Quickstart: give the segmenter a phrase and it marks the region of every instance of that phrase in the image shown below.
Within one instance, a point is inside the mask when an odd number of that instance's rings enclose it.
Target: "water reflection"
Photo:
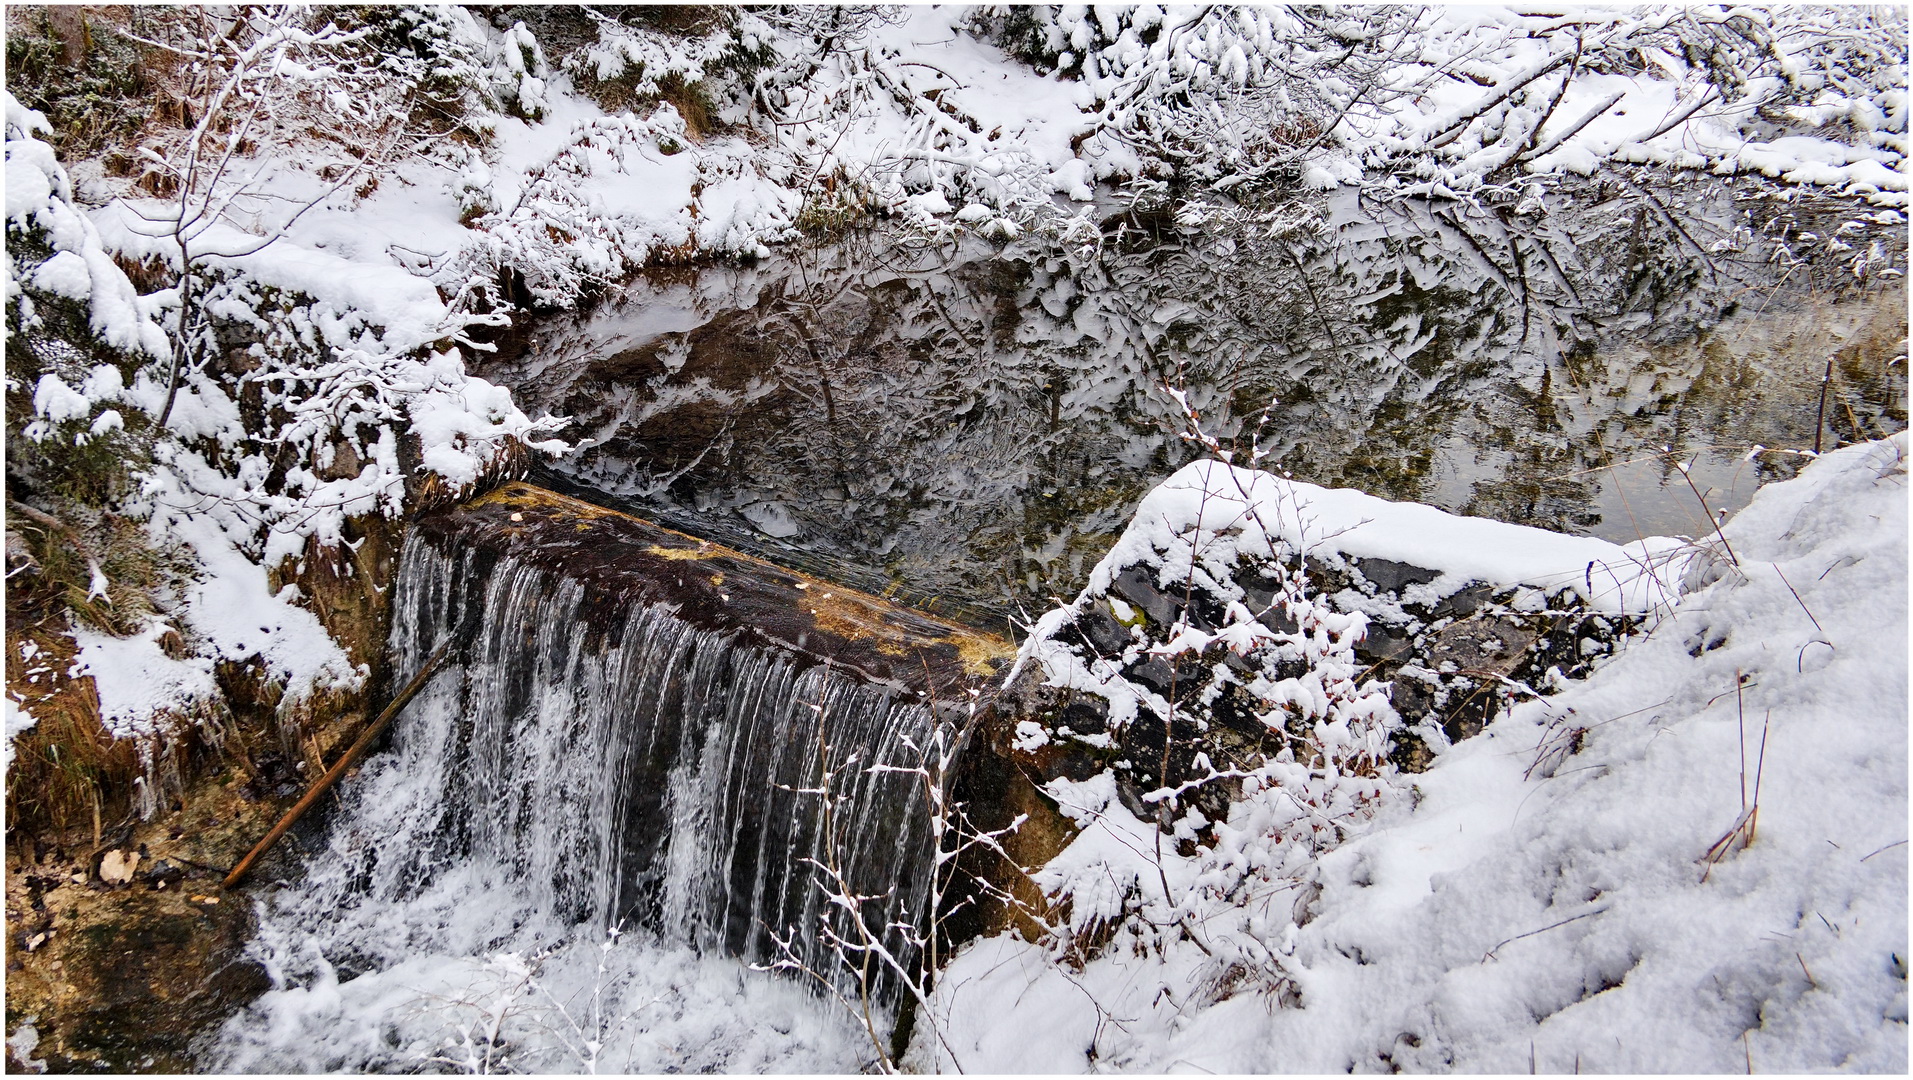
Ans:
[[[1193,455],[1163,384],[1183,385],[1212,435],[1258,437],[1297,478],[1613,540],[1707,532],[1706,512],[1672,465],[1686,459],[1711,511],[1742,506],[1757,484],[1792,473],[1801,458],[1747,453],[1750,446],[1810,447],[1825,357],[1840,358],[1827,405],[1829,445],[1905,426],[1905,221],[1831,201],[1780,201],[1758,186],[1704,179],[1650,189],[1613,179],[1479,207],[1365,200],[1347,193],[1256,210],[1138,205],[1108,217],[1100,245],[937,243],[874,232],[814,245],[758,266],[653,272],[587,314],[551,319],[486,369],[532,406],[575,417],[581,452],[552,466],[552,480],[601,500],[622,501],[688,530],[982,622],[1074,592],[1148,487]]]

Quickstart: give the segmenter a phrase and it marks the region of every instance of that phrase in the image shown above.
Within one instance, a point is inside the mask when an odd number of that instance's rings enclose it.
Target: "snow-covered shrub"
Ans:
[[[519,21],[491,44],[491,90],[510,114],[529,120],[542,119],[547,107],[547,82],[550,73],[542,47],[523,21]]]
[[[1352,9],[1040,5],[980,7],[968,25],[1035,69],[1081,83],[1088,131],[1071,146],[1106,165],[1129,159],[1144,173],[1224,190],[1281,180],[1315,187],[1394,180],[1395,189],[1450,197],[1517,174],[1589,173],[1613,161],[1767,173],[1793,182],[1836,186],[1891,202],[1904,199],[1905,82],[1904,13],[1866,9],[1672,7],[1590,9],[1567,16],[1391,7]],[[1781,140],[1799,134],[1833,138],[1851,148],[1813,155]]]
[[[610,112],[626,111],[647,114],[662,103],[670,103],[685,121],[691,135],[705,135],[720,123],[733,124],[743,121],[750,106],[754,76],[777,58],[770,43],[779,33],[760,12],[744,9],[709,9],[702,25],[683,33],[669,33],[651,24],[659,20],[645,9],[627,9],[615,17],[587,8],[585,12],[597,30],[597,40],[565,56],[561,65],[581,91]]]
[[[424,474],[434,474],[454,491],[468,490],[525,443],[556,451],[564,444],[538,438],[558,422],[531,420],[513,405],[508,391],[467,375],[459,345],[466,320],[455,315],[439,326],[382,325],[371,312],[250,277],[238,266],[212,279],[204,303],[220,329],[214,337],[221,364],[190,378],[168,427],[177,440],[159,446],[143,493],[144,509],[160,521],[183,515],[217,520],[230,540],[267,565],[303,552],[310,538],[329,548],[341,543],[350,517],[398,517]],[[164,398],[160,384],[144,377],[125,393],[151,410]]]
[[[1184,182],[1223,190],[1285,174],[1299,176],[1299,162],[1329,141],[1341,117],[1354,107],[1374,108],[1397,92],[1385,85],[1389,71],[1407,58],[1406,46],[1425,19],[1419,9],[1398,6],[1355,9],[1229,6],[1167,7],[1147,5],[990,6],[979,9],[974,26],[1038,69],[1081,80],[1090,90],[1096,131],[1106,140],[1130,146],[1157,169]]]
[[[502,106],[492,84],[486,34],[468,10],[450,5],[411,5],[395,7],[371,7],[356,13],[372,31],[364,40],[364,49],[398,86],[409,92],[414,100],[406,119],[407,127],[431,144],[421,148],[427,153],[442,153],[440,140],[451,139],[482,144],[492,135]]]
[[[1799,183],[1833,186],[1893,203],[1904,199],[1904,105],[1904,58],[1861,42],[1905,36],[1904,17],[1858,9],[1755,9],[1706,6],[1591,10],[1568,18],[1500,13],[1482,17],[1443,15],[1421,33],[1417,60],[1391,73],[1394,106],[1351,112],[1344,143],[1371,173],[1392,173],[1407,181],[1406,191],[1442,195],[1466,192],[1509,173],[1592,173],[1607,163],[1629,162],[1728,172],[1751,169]],[[1854,150],[1806,154],[1785,139],[1838,116],[1851,116],[1870,133]],[[1825,110],[1799,108],[1824,99]]]
[[[508,310],[515,302],[534,307],[569,309],[591,290],[605,288],[665,250],[694,251],[697,245],[692,221],[673,213],[661,221],[609,211],[602,194],[592,190],[591,179],[608,179],[628,171],[634,159],[658,160],[676,150],[687,133],[682,118],[667,104],[643,119],[628,115],[578,122],[565,146],[523,177],[518,196],[510,205],[470,216],[469,224],[476,233],[440,277],[445,281],[472,281],[493,311]]]
[[[132,494],[135,468],[152,441],[151,425],[144,413],[124,407],[119,397],[137,369],[168,350],[155,303],[139,296],[105,250],[95,225],[71,203],[71,185],[41,135],[49,130],[43,115],[23,107],[10,93],[6,95],[7,262],[6,315],[8,335],[6,384],[10,442],[7,462],[10,497],[36,495],[93,517]],[[151,584],[151,558],[105,522],[94,521],[99,551],[73,546],[73,536],[41,533],[40,576],[46,580],[69,580],[73,611],[102,628],[123,632],[135,629],[151,606],[139,588],[126,588],[136,578]],[[61,575],[54,564],[76,558],[75,573]]]
[[[193,568],[174,544],[151,534],[126,514],[156,437],[150,416],[122,400],[128,379],[168,350],[156,303],[139,295],[104,248],[95,225],[71,202],[71,184],[44,140],[47,122],[6,93],[7,409],[8,806],[10,818],[24,823],[77,822],[102,802],[116,813],[122,805],[149,816],[180,786],[179,750],[186,736],[216,744],[223,735],[223,718],[212,695],[211,660],[182,658],[187,644],[166,620],[166,607]],[[26,751],[14,762],[15,717],[26,722]],[[137,716],[125,709],[129,696],[143,697]]]
[[[53,693],[87,698],[85,722],[41,723],[33,736],[65,748],[66,756],[32,754],[34,762],[72,760],[79,746],[111,753],[116,739],[138,742],[135,809],[150,816],[179,785],[183,738],[194,729],[216,744],[224,723],[214,665],[251,669],[272,689],[273,714],[296,727],[300,715],[361,685],[364,677],[292,590],[271,589],[265,565],[346,541],[347,519],[395,517],[406,506],[407,482],[429,477],[454,490],[467,488],[554,423],[533,421],[513,406],[508,392],[464,373],[464,329],[488,318],[448,309],[428,283],[392,267],[382,276],[336,257],[274,248],[216,219],[196,235],[211,239],[205,264],[178,287],[141,297],[110,254],[100,228],[105,223],[117,255],[179,266],[179,248],[126,212],[91,218],[73,205],[71,184],[43,140],[44,120],[7,95],[8,285],[10,443],[9,498],[39,502],[54,513],[19,506],[46,541],[20,552],[52,587],[46,614],[92,623],[118,637],[55,626],[59,641],[33,641],[33,649],[65,656]],[[194,288],[194,317],[182,321],[180,297]],[[79,776],[89,793],[111,769]]]

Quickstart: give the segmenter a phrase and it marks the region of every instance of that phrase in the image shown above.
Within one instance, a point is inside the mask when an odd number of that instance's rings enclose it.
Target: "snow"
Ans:
[[[4,710],[4,727],[6,740],[4,746],[4,761],[0,763],[0,773],[9,770],[14,756],[14,743],[16,738],[35,726],[37,719],[29,713],[23,704],[11,696],[0,696],[0,710]]]
[[[77,628],[73,635],[79,647],[71,674],[75,677],[92,676],[97,691],[101,718],[107,731],[116,738],[158,734],[165,714],[194,703],[207,703],[217,698],[212,659],[197,657],[176,660],[166,656],[157,642],[170,627],[156,620],[143,632],[126,638],[111,637],[86,628]]]
[[[240,271],[259,284],[323,299],[339,312],[356,312],[365,322],[381,327],[389,348],[411,349],[445,336],[446,308],[433,284],[397,266],[337,255],[293,242],[277,241],[260,249],[261,237],[221,222],[203,230],[194,246],[196,255],[205,252],[208,265]],[[179,248],[170,235],[156,232],[150,218],[165,211],[164,204],[115,201],[94,217],[102,239],[110,248],[136,260],[157,255],[177,264]]]
[[[1350,489],[1329,489],[1208,459],[1191,463],[1144,497],[1130,525],[1091,578],[1090,591],[1105,589],[1116,572],[1156,552],[1170,549],[1172,536],[1191,528],[1234,535],[1238,551],[1265,551],[1272,540],[1287,544],[1292,550],[1394,560],[1443,573],[1429,588],[1441,594],[1471,579],[1498,585],[1528,585],[1550,590],[1567,586],[1585,597],[1595,610],[1618,614],[1648,612],[1672,602],[1694,549],[1690,541],[1656,537],[1624,545],[1479,518],[1462,517],[1421,504],[1389,501]],[[1174,580],[1172,568],[1163,568],[1163,581]]]
[[[313,612],[290,602],[299,594],[296,586],[288,586],[275,593],[269,587],[265,568],[254,562],[213,519],[204,515],[170,519],[164,527],[172,538],[190,546],[204,568],[201,577],[186,587],[178,615],[207,650],[207,671],[213,659],[243,661],[257,656],[273,676],[286,680],[289,703],[320,689],[358,685],[367,673],[353,666]]]
[[[93,403],[86,395],[76,391],[55,374],[49,373],[42,376],[35,389],[34,396],[34,410],[36,414],[57,423],[89,414]]]
[[[1906,1071],[1907,571],[1906,434],[1825,454],[1794,480],[1765,487],[1725,528],[1740,567],[1692,594],[1590,679],[1552,698],[1524,703],[1414,777],[1398,777],[1373,823],[1283,890],[1215,913],[1205,934],[1234,918],[1257,930],[1300,996],[1293,1006],[1250,991],[1212,1001],[1201,951],[1184,939],[1155,951],[1112,946],[1077,972],[1015,936],[979,941],[955,958],[940,985],[938,1014],[964,1068],[974,1071],[1424,1071],[1691,1072]],[[1135,829],[1115,805],[1095,817],[1092,830],[1038,875],[1053,880],[1109,851],[1109,838]],[[1158,874],[1143,837],[1123,840],[1145,894]],[[1752,843],[1718,845],[1757,795]],[[1161,861],[1173,888],[1187,861],[1168,854]]]
[[[46,1061],[31,1057],[38,1045],[39,1035],[35,1026],[38,1018],[35,1014],[23,1019],[6,1041],[10,1058],[19,1066],[28,1072],[46,1072]]]
[[[226,1026],[214,1061],[223,1072],[414,1071],[433,1061],[462,1071],[807,1073],[845,1072],[854,1068],[866,1037],[835,1004],[819,1001],[798,984],[752,972],[740,961],[697,955],[688,949],[654,944],[635,934],[596,943],[581,936],[540,950],[473,957],[424,953],[389,968],[346,979],[320,959],[326,970],[308,984],[274,990]],[[483,1035],[495,1026],[515,1068],[472,1069],[471,1062],[484,1062]]]

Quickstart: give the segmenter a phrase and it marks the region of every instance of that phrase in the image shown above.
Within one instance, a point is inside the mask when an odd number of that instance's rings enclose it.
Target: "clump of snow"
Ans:
[[[1226,538],[1210,549],[1217,554],[1261,554],[1277,548],[1319,557],[1333,555],[1387,559],[1440,572],[1450,585],[1469,580],[1552,589],[1567,587],[1579,592],[1596,610],[1618,614],[1650,612],[1673,601],[1693,550],[1686,541],[1653,537],[1626,545],[1445,512],[1422,504],[1386,500],[1351,489],[1330,489],[1206,458],[1186,466],[1144,497],[1130,525],[1090,578],[1089,591],[1104,591],[1119,570],[1178,547],[1173,537],[1193,529]],[[1179,579],[1186,566],[1162,561],[1158,576],[1165,582]],[[1439,592],[1445,582],[1440,577],[1430,586]]]
[[[5,122],[6,220],[8,231],[40,231],[56,254],[31,272],[31,284],[59,296],[87,302],[92,328],[103,341],[115,347],[157,358],[169,354],[170,346],[151,303],[137,295],[130,281],[112,260],[93,221],[72,203],[72,185],[55,158],[52,146],[36,136],[51,131],[42,113],[25,108],[8,90],[4,92]],[[23,269],[9,257],[7,296],[12,303],[20,292]]]
[[[17,737],[34,727],[38,719],[30,714],[23,704],[10,695],[0,696],[0,709],[4,709],[4,728],[5,734],[4,761],[0,763],[0,773],[9,769],[14,756],[14,742]]]
[[[213,700],[217,693],[212,659],[203,656],[174,659],[163,653],[158,641],[169,628],[156,620],[144,632],[120,639],[83,628],[75,629],[74,636],[79,647],[71,673],[73,677],[92,676],[98,695],[101,718],[107,731],[117,738],[156,734],[155,723],[169,710]]]
[[[6,1041],[10,1058],[25,1071],[40,1073],[46,1071],[47,1063],[41,1059],[31,1057],[39,1042],[39,1034],[36,1027],[38,1016],[34,1015],[23,1019]]]
[[[1139,950],[1133,920],[1077,970],[1047,947],[1009,936],[976,942],[953,960],[938,985],[945,1051],[919,1041],[921,1061],[956,1059],[968,1071],[1524,1071],[1905,1071],[1907,1006],[1907,435],[1827,453],[1794,480],[1768,486],[1724,529],[1740,564],[1680,600],[1650,632],[1583,683],[1517,707],[1407,784],[1391,783],[1373,820],[1300,874],[1249,886],[1195,924]],[[1108,879],[1144,895],[1178,888],[1195,861],[1152,853],[1118,804],[1097,807],[1081,788],[1054,793],[1089,813],[1088,854],[1068,850],[1039,876],[1052,881],[1094,858],[1137,864]],[[1221,936],[1263,944],[1264,957],[1216,950]]]

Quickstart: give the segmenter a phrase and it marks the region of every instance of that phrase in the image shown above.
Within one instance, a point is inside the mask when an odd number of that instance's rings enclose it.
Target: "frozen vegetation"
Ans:
[[[369,681],[287,569],[365,542],[361,525],[466,495],[537,454],[564,455],[589,437],[469,370],[528,317],[590,305],[646,266],[740,264],[879,218],[929,243],[1026,239],[1090,247],[1112,205],[1154,200],[1182,225],[1282,235],[1297,191],[1442,201],[1531,216],[1576,180],[1755,175],[1772,190],[1844,199],[1853,227],[1798,240],[1868,285],[1903,273],[1866,227],[1904,228],[1908,194],[1906,10],[1862,7],[1587,7],[1552,16],[1499,7],[762,7],[702,13],[680,25],[580,8],[558,38],[460,7],[314,8],[266,5],[99,28],[151,63],[156,112],[119,142],[60,161],[48,117],[5,92],[9,440],[8,577],[56,561],[15,552],[20,520],[68,537],[61,653],[9,636],[6,762],[33,737],[46,683],[89,680],[103,738],[137,745],[136,814],[151,819],[181,781],[166,763],[189,731],[217,744],[221,665],[254,664],[289,719]],[[1906,1070],[1906,440],[1904,434],[1818,454],[1799,478],[1769,487],[1714,535],[1612,544],[1446,515],[1208,458],[1154,491],[1077,602],[1033,625],[1022,667],[1107,700],[1114,724],[1186,707],[1058,645],[1054,632],[1138,563],[1232,603],[1230,623],[1133,641],[1134,659],[1222,649],[1247,658],[1243,685],[1302,735],[1298,746],[1233,774],[1227,819],[1206,817],[1165,788],[1148,805],[1187,814],[1139,820],[1108,773],[1048,790],[1082,832],[1032,878],[1057,905],[1049,935],[975,940],[936,979],[903,1066],[985,1071]],[[507,1026],[522,1068],[859,1069],[872,1040],[830,1003],[672,944],[487,925],[441,928],[428,949],[351,980],[274,929],[256,946],[277,981],[269,997],[228,1027],[215,1056],[229,1068],[490,1068]],[[1432,730],[1433,767],[1408,776],[1387,758],[1402,721],[1352,656],[1372,617],[1283,577],[1288,630],[1258,622],[1230,577],[1237,562],[1317,551],[1425,566],[1460,581],[1572,592],[1592,610],[1640,619],[1636,634],[1585,681],[1558,680],[1453,744]],[[458,907],[461,878],[407,908]],[[18,454],[34,456],[36,497],[16,493]],[[765,503],[761,531],[795,528]]]

